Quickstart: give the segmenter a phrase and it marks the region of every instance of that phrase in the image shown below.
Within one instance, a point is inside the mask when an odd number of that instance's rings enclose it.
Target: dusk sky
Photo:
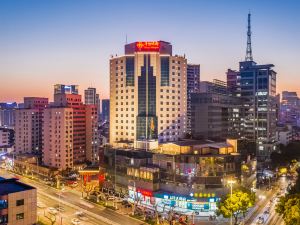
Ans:
[[[244,59],[246,47],[247,14],[250,10],[252,14],[252,44],[254,60],[261,64],[273,63],[277,72],[277,92],[284,90],[296,91],[300,93],[299,85],[300,81],[299,65],[300,61],[300,1],[264,1],[260,0],[236,1],[223,0],[183,1],[166,0],[158,1],[138,1],[64,0],[37,0],[33,1],[25,0],[0,0],[0,101],[22,101],[24,96],[48,97],[52,100],[54,83],[79,84],[81,95],[86,87],[92,86],[97,88],[101,98],[109,98],[109,59],[111,54],[122,55],[127,34],[128,42],[162,40],[171,42],[173,46],[173,53],[181,55],[185,54],[189,63],[201,64],[201,80],[211,80],[215,78],[225,80],[225,73],[228,68],[238,69],[238,62]]]

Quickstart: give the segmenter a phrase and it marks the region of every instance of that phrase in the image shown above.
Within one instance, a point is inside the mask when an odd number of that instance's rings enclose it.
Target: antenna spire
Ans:
[[[251,14],[249,11],[248,16],[248,24],[247,39],[247,43],[246,54],[245,61],[253,61],[252,51],[251,40]]]

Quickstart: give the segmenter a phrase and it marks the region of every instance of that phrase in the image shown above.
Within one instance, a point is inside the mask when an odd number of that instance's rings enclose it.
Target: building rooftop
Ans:
[[[23,191],[35,189],[35,188],[26,184],[19,182],[18,179],[14,178],[6,179],[2,177],[0,177],[0,196]]]

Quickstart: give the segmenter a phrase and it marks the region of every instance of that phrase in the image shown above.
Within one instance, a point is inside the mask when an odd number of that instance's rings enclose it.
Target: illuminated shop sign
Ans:
[[[214,193],[191,193],[190,195],[191,197],[200,198],[207,198],[214,197],[217,195]]]
[[[160,43],[157,41],[152,41],[150,42],[136,42],[136,51],[159,51],[160,47]]]
[[[148,190],[137,188],[137,192],[141,193],[144,197],[145,196],[152,197],[153,196],[153,192]]]

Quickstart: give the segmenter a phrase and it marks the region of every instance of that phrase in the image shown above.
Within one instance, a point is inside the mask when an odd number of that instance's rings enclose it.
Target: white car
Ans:
[[[37,202],[37,207],[40,208],[46,208],[46,205],[45,204],[41,202]]]
[[[81,224],[80,223],[80,220],[76,218],[74,218],[71,220],[72,224],[77,225]]]
[[[77,216],[83,216],[84,214],[84,212],[80,211],[76,211],[75,214]]]
[[[106,199],[109,201],[112,201],[116,198],[114,196],[110,196]]]
[[[55,215],[58,213],[57,209],[53,208],[54,207],[49,207],[48,210],[49,213]]]
[[[258,225],[264,224],[264,222],[265,222],[263,217],[259,217],[256,223]]]

